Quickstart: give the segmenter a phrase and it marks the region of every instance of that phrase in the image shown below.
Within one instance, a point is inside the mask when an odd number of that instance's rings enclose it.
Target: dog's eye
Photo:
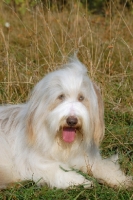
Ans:
[[[60,100],[64,100],[65,99],[65,95],[63,94],[62,94],[58,96],[59,101]]]
[[[78,99],[81,103],[84,99],[84,96],[83,95],[79,95]]]

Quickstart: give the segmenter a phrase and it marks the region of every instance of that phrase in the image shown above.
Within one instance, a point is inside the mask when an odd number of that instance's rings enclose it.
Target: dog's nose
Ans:
[[[70,126],[74,126],[78,123],[78,119],[75,117],[71,116],[66,119],[68,120],[66,120],[68,125]]]

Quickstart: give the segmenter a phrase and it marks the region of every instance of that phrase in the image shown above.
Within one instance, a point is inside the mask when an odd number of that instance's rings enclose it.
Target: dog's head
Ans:
[[[33,91],[32,96],[28,104],[29,105],[28,114],[28,132],[30,136],[31,140],[39,134],[43,134],[47,133],[47,137],[49,137],[53,140],[58,137],[62,142],[69,144],[73,144],[77,140],[88,144],[91,142],[93,142],[98,146],[103,137],[104,133],[103,107],[101,95],[98,87],[93,83],[92,83],[87,74],[87,70],[85,66],[77,59],[72,59],[69,63],[65,65],[60,69],[50,73],[41,80],[35,87]]]

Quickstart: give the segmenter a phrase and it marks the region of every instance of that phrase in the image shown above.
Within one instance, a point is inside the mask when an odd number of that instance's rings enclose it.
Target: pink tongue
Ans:
[[[67,127],[65,128],[63,128],[63,140],[66,142],[70,143],[74,141],[75,137],[75,128]]]

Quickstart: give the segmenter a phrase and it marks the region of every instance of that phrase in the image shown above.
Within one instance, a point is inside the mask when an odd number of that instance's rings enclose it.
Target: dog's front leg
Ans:
[[[53,187],[60,188],[66,188],[71,187],[75,185],[82,185],[85,187],[90,187],[92,186],[92,182],[84,178],[83,176],[72,170],[66,165],[62,163],[54,162],[56,163],[51,162],[40,166],[39,167],[35,174],[34,172],[33,180],[36,182],[38,182],[38,185],[42,185],[46,183],[49,186],[53,188]]]

